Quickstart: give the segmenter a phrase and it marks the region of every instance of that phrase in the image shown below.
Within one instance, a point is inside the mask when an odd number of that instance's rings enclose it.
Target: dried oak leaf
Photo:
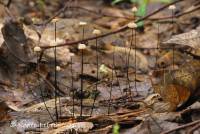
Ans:
[[[197,29],[189,31],[190,32],[185,33],[172,36],[172,38],[168,40],[167,41],[162,43],[164,45],[169,45],[173,44],[174,45],[179,45],[175,47],[187,47],[192,48],[193,52],[192,50],[192,54],[194,54],[198,56],[200,56],[200,28],[197,28]]]
[[[194,96],[199,92],[198,90],[200,86],[199,79],[200,81],[200,71],[199,73],[200,62],[196,60],[192,60],[194,61],[191,61],[187,64],[182,65],[179,70],[170,71],[165,73],[162,79],[160,84],[154,85],[154,92],[160,94],[164,101],[170,103],[170,106],[169,111],[177,110],[176,109],[176,108],[182,105],[186,102],[187,102],[189,98]]]

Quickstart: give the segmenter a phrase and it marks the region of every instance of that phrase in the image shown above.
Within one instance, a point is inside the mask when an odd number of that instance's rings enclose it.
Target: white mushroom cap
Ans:
[[[53,21],[54,23],[58,21],[59,19],[60,18],[56,18],[52,19],[52,23]]]
[[[94,29],[92,33],[96,35],[100,35],[101,33],[101,31],[97,29]]]
[[[37,46],[35,47],[34,48],[34,52],[40,52],[41,50],[42,49],[38,46]]]
[[[134,6],[131,10],[133,12],[137,12],[138,11],[137,7]]]
[[[175,5],[171,5],[167,8],[170,10],[175,10],[176,8],[176,6]]]
[[[129,22],[127,26],[132,29],[135,28],[137,28],[137,24],[133,22],[130,22],[130,24]]]
[[[61,67],[60,66],[56,66],[56,71],[61,71]]]
[[[78,47],[78,49],[83,50],[81,49],[86,49],[86,45],[84,44],[79,44]]]
[[[81,21],[79,22],[79,26],[83,26],[87,25],[87,22]]]

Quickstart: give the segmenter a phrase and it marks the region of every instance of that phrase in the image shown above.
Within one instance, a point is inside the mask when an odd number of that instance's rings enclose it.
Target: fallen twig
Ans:
[[[200,6],[197,7],[191,10],[181,13],[175,15],[174,18],[178,18],[191,13],[196,11],[200,10]],[[168,17],[156,18],[149,18],[149,20],[155,21],[158,20],[162,20],[169,19],[172,17],[170,16],[166,16]]]
[[[196,129],[200,128],[200,123],[196,124],[195,126],[188,130],[187,134],[193,134],[195,130],[198,130]]]
[[[168,134],[172,132],[177,131],[181,129],[195,125],[199,123],[200,123],[200,120],[196,120],[196,121],[186,124],[179,126],[167,131],[162,132],[161,134]]]
[[[129,29],[127,26],[125,26],[121,27],[121,28],[114,31],[112,31],[108,33],[103,34],[93,37],[86,38],[81,40],[69,42],[67,42],[63,44],[59,44],[55,47],[60,47],[72,45],[78,44],[84,42],[88,42],[86,41],[93,40],[99,38],[105,37],[110,35],[118,33],[126,30]],[[141,22],[139,21],[143,21],[154,15],[170,6],[171,5],[178,3],[182,1],[186,1],[184,0],[177,0],[173,2],[164,6],[144,17],[136,21],[136,23]],[[61,10],[60,10],[52,17],[46,22],[49,22],[50,21],[62,12],[65,7]],[[48,49],[52,48],[52,46],[41,46],[42,49]]]

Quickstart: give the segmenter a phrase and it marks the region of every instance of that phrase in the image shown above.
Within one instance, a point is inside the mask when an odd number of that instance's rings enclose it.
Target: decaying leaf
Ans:
[[[160,95],[156,93],[154,94],[152,94],[147,97],[144,101],[147,105],[153,105],[151,104],[155,103],[156,100],[160,98]]]
[[[17,60],[21,62],[27,62],[33,59],[33,50],[32,52],[33,45],[29,45],[34,43],[32,41],[27,38],[24,32],[23,28],[23,24],[16,20],[10,19],[8,19],[5,23],[1,30],[3,35],[4,41],[4,42],[2,46],[3,47],[5,48],[5,54],[6,54],[9,55],[7,59],[13,59],[17,61]],[[5,56],[7,55],[3,55]]]
[[[7,112],[8,112],[9,108],[10,109],[7,104],[3,101],[0,100],[0,122],[3,121],[5,121],[10,118],[10,117]]]
[[[46,101],[44,105],[44,102],[39,103],[29,107],[23,110],[25,112],[32,112],[45,111],[47,106],[47,108],[52,108],[52,110],[55,106],[55,100],[53,99]],[[61,102],[66,101],[70,100],[68,99],[70,98],[66,98],[62,97],[64,98],[60,98]],[[58,100],[57,103],[59,103]],[[46,104],[46,108],[45,106]]]
[[[154,85],[154,90],[155,92],[160,94],[164,101],[169,102],[170,104],[170,106],[169,111],[174,110],[178,107],[185,103],[191,97],[195,94],[200,86],[200,70],[199,72],[200,62],[198,61],[190,61],[189,63],[181,66],[179,70],[177,70],[166,72],[162,78],[161,83],[156,85]]]
[[[101,46],[100,44],[100,49],[108,55],[108,57],[113,57],[113,52],[115,56],[115,58],[117,61],[116,63],[115,61],[115,66],[126,67],[126,65],[125,63],[129,61],[129,66],[134,68],[135,66],[135,57],[136,59],[136,66],[137,64],[136,68],[138,71],[138,69],[144,72],[147,72],[148,70],[148,64],[149,66],[147,58],[142,53],[138,51],[133,50],[135,49],[126,48],[128,47],[123,47],[115,46],[114,44],[110,44],[102,42]],[[136,51],[136,55],[135,53]],[[129,59],[128,57],[129,55]]]
[[[102,78],[107,77],[112,75],[112,69],[111,69],[105,65],[103,63],[99,68],[99,72],[101,76],[102,74]]]
[[[174,64],[175,64],[179,65],[185,61],[185,57],[187,57],[182,53],[178,51],[174,51],[174,52],[172,51],[168,51],[170,52],[165,53],[163,56],[158,59],[157,64],[158,67],[163,68],[169,66],[173,64],[173,58],[174,60]],[[174,59],[173,57],[174,55]]]
[[[54,33],[52,29],[53,27],[52,25],[48,27],[48,31],[46,29],[42,35],[42,41],[41,39],[39,43],[39,40],[38,36],[35,31],[30,29],[30,28],[23,25],[20,21],[16,20],[8,19],[10,20],[7,20],[2,28],[2,35],[3,33],[4,42],[1,47],[5,48],[4,49],[4,56],[5,58],[8,54],[9,55],[7,59],[12,60],[19,61],[19,63],[24,62],[36,62],[36,55],[33,51],[34,47],[39,44],[40,46],[45,45],[56,45],[64,42],[64,39],[60,39],[58,36],[56,43],[54,37]],[[57,48],[57,60],[60,61],[64,66],[66,63],[66,61],[69,61],[69,50],[66,46],[65,48]],[[48,59],[53,59],[54,55],[53,49],[49,49],[44,52],[44,56]],[[62,37],[64,38],[64,36],[62,33]]]
[[[162,43],[162,44],[167,45],[172,44],[174,45],[175,43],[176,47],[183,47],[185,47],[183,46],[189,47],[193,49],[192,53],[198,55],[196,56],[200,56],[200,29],[195,29],[197,30],[192,30],[189,32],[177,35],[172,36],[172,38],[167,41]]]

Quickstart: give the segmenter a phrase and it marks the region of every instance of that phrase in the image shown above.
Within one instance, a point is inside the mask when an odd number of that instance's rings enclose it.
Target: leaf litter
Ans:
[[[56,48],[57,52],[56,61],[53,49],[42,49],[42,56],[38,65],[38,55],[32,50],[36,46],[49,46],[54,47],[54,45],[81,40],[87,37],[93,37],[92,32],[94,29],[98,29],[105,33],[109,32],[115,29],[121,28],[128,23],[131,19],[116,19],[115,17],[126,17],[125,12],[130,13],[131,10],[109,7],[108,15],[101,17],[83,11],[82,15],[76,14],[80,11],[66,9],[66,13],[73,11],[72,17],[66,18],[61,15],[62,19],[57,22],[57,37],[55,43],[55,23],[51,22],[45,27],[34,25],[35,29],[22,23],[15,18],[7,19],[2,25],[2,31],[0,37],[1,45],[1,84],[0,109],[1,113],[0,117],[1,121],[0,132],[11,133],[50,133],[54,134],[67,132],[90,133],[112,133],[112,129],[116,123],[120,126],[119,133],[167,133],[179,131],[180,133],[191,132],[195,132],[199,130],[198,122],[199,118],[198,114],[199,108],[198,104],[199,82],[199,58],[198,48],[199,41],[197,24],[188,31],[184,33],[179,33],[182,19],[173,20],[179,24],[171,27],[170,21],[159,23],[161,31],[155,28],[155,22],[151,20],[146,20],[144,26],[145,30],[142,32],[137,29],[136,42],[138,50],[130,49],[133,37],[130,30],[97,39],[98,47],[98,51],[96,52],[95,40],[83,42],[87,45],[87,49],[83,51],[84,65],[83,74],[80,74],[81,69],[81,61],[82,51],[78,50],[78,44],[74,45]],[[26,11],[31,17],[38,18],[52,7],[56,9],[58,3],[54,5],[50,2],[50,6],[35,12],[35,6],[30,7],[34,11]],[[100,7],[106,6],[100,2],[91,2],[85,1],[81,3],[90,10],[95,11],[95,6]],[[83,37],[83,30],[78,25],[79,21],[84,20],[89,22],[84,31],[84,38]],[[131,60],[127,70],[127,54],[129,51]],[[54,72],[54,67],[56,63],[61,68],[58,72]],[[59,120],[56,120],[56,105],[58,106],[59,112]],[[81,91],[80,82],[83,81],[84,92]],[[117,11],[114,18],[108,19],[113,17],[109,13]],[[193,6],[185,1],[184,7]],[[187,14],[186,21],[194,16]],[[99,62],[97,67],[96,53],[99,57]],[[81,106],[83,104],[83,113],[80,117]],[[71,52],[75,55],[72,60],[70,56]],[[157,47],[157,42],[161,42],[161,46]],[[171,36],[173,30],[177,34]],[[57,86],[55,86],[55,78],[57,78]],[[96,78],[98,70],[100,77]],[[93,106],[95,112],[90,112]],[[162,17],[161,13],[155,17]],[[37,32],[42,35],[40,39],[39,37]],[[59,95],[57,100],[53,97]],[[102,26],[102,20],[106,25]],[[176,51],[172,50],[175,45]],[[170,46],[172,48],[162,49]],[[18,8],[13,5],[11,8]],[[49,12],[52,16],[55,13]],[[194,26],[192,22],[188,24]],[[77,19],[73,19],[76,15]],[[83,99],[82,103],[79,102]]]

